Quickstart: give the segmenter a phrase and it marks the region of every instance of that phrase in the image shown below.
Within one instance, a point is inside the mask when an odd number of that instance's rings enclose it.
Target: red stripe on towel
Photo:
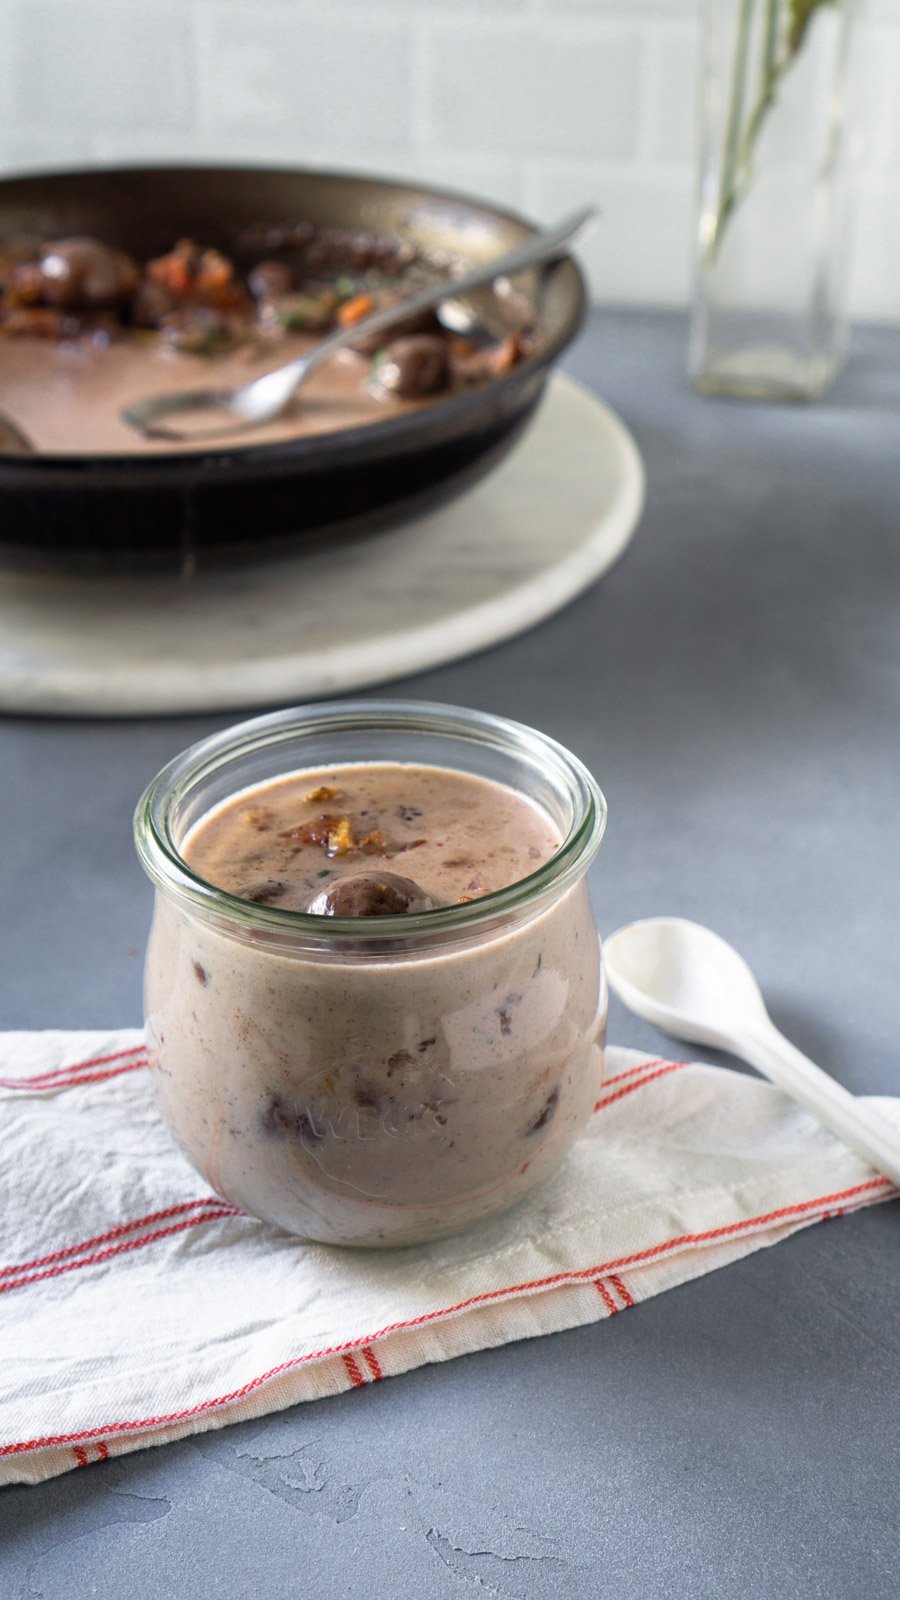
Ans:
[[[56,1091],[86,1084],[101,1083],[138,1070],[147,1070],[150,1060],[144,1058],[111,1069],[72,1075],[57,1082],[31,1086],[33,1092],[49,1094]]]
[[[17,1275],[78,1255],[141,1228],[199,1208],[219,1207],[230,1213],[236,1209],[214,1195],[182,1202],[115,1226],[105,1232],[40,1257],[0,1268],[0,1279],[6,1276]]]
[[[585,1269],[561,1272],[548,1277],[473,1296],[455,1305],[425,1313],[415,1318],[390,1324],[364,1337],[288,1359],[227,1394],[211,1398],[183,1410],[151,1417],[110,1423],[70,1434],[48,1435],[0,1446],[0,1457],[86,1440],[165,1427],[239,1401],[286,1372],[327,1357],[347,1355],[396,1332],[422,1326],[478,1305],[501,1301],[513,1295],[596,1279],[616,1270],[661,1256],[681,1246],[700,1244],[744,1233],[755,1228],[823,1212],[832,1204],[858,1198],[867,1193],[893,1188],[889,1179],[878,1177],[844,1190],[701,1233],[678,1236],[637,1253]]]
[[[602,1087],[603,1091],[613,1085],[630,1079],[644,1073],[650,1069],[667,1063],[666,1058],[652,1058],[633,1067],[626,1069],[603,1080]]]
[[[635,1302],[630,1292],[619,1275],[610,1275],[609,1281],[624,1303],[625,1307],[629,1307],[634,1306]]]
[[[363,1386],[366,1381],[362,1374],[358,1365],[353,1356],[348,1353],[344,1353],[342,1359],[347,1372],[354,1386]]]
[[[111,1064],[124,1061],[139,1054],[143,1058],[115,1071],[128,1071],[147,1064],[146,1045],[140,1044],[128,1049],[92,1058],[28,1077],[8,1079],[0,1077],[0,1087],[16,1089],[59,1087],[65,1085],[72,1075],[79,1075],[92,1069],[105,1067]]]
[[[361,1353],[365,1362],[368,1367],[373,1379],[377,1381],[381,1380],[384,1375],[380,1364],[375,1354],[369,1346],[364,1346]]]
[[[8,1278],[0,1283],[0,1294],[28,1286],[34,1283],[53,1278],[87,1266],[105,1263],[120,1255],[142,1248],[163,1238],[175,1235],[211,1221],[227,1219],[232,1216],[241,1215],[236,1208],[229,1208],[219,1205],[167,1227],[157,1229],[133,1239],[127,1240],[45,1269],[15,1278]]]
[[[620,1309],[604,1283],[600,1278],[594,1280],[595,1286],[611,1315],[615,1315]]]
[[[610,1096],[598,1100],[594,1107],[594,1112],[605,1109],[635,1091],[688,1065],[686,1062],[667,1062],[648,1075],[619,1089]]]

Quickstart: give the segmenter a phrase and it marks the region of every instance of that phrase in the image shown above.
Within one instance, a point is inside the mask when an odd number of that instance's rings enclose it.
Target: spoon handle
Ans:
[[[431,309],[449,296],[458,297],[503,277],[510,276],[529,266],[548,262],[564,254],[575,239],[597,216],[596,208],[588,206],[554,226],[528,238],[513,249],[474,268],[461,277],[445,276],[395,305],[374,312],[350,327],[341,329],[312,349],[307,356],[298,359],[296,365],[303,377],[329,359],[340,350],[356,342],[362,337],[387,330],[393,325],[421,312]]]
[[[900,1133],[875,1111],[862,1103],[794,1046],[771,1024],[764,1030],[741,1033],[736,1052],[808,1110],[846,1145],[900,1187]]]

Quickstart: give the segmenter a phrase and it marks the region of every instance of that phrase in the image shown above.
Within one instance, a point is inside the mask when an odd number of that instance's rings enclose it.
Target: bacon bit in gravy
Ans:
[[[147,262],[147,273],[151,280],[170,294],[177,297],[186,296],[191,291],[198,254],[197,248],[191,240],[182,239],[167,254]]]
[[[425,843],[424,838],[400,845],[389,840],[379,828],[357,835],[354,831],[354,821],[347,815],[325,813],[314,819],[297,825],[280,836],[297,845],[311,844],[321,846],[329,857],[358,855],[379,856],[389,859]]]
[[[192,240],[182,239],[166,254],[147,263],[147,274],[152,282],[176,300],[196,298],[205,303],[230,308],[240,304],[242,296],[234,281],[234,267],[231,261],[214,249],[201,250]]]
[[[342,798],[342,793],[338,788],[322,785],[304,797],[306,803],[325,803],[334,801]]]
[[[231,285],[234,274],[233,265],[220,252],[209,248],[202,253],[196,272],[193,286],[195,292],[201,295],[215,295],[220,291]]]
[[[309,844],[320,846],[325,849],[327,854],[335,855],[343,842],[345,849],[352,847],[352,837],[349,818],[327,813],[304,823],[299,824],[285,832],[282,837],[298,845]]]
[[[349,817],[342,817],[337,822],[336,826],[330,829],[327,836],[326,851],[329,857],[352,854],[356,846]]]
[[[465,341],[457,341],[453,349],[455,371],[463,383],[479,383],[505,374],[519,361],[531,354],[532,344],[526,332],[514,331],[496,344],[487,348],[476,347]]]
[[[376,829],[359,838],[355,846],[361,854],[391,856],[397,852],[389,843],[380,829]]]
[[[361,293],[344,302],[340,307],[337,314],[337,320],[342,327],[354,326],[376,308],[372,295]]]

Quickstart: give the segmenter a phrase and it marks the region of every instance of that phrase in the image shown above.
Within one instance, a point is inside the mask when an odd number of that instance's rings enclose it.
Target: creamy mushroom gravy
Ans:
[[[90,455],[119,454],[157,456],[194,449],[209,451],[209,441],[180,443],[142,438],[121,419],[122,407],[156,393],[191,389],[226,388],[249,381],[309,350],[321,336],[291,333],[269,343],[263,339],[211,358],[171,349],[139,335],[126,335],[100,348],[85,339],[58,343],[33,337],[0,340],[0,408],[12,416],[40,452]],[[383,421],[429,402],[377,397],[367,389],[370,359],[345,350],[312,375],[291,407],[277,421],[234,438],[236,445],[273,443]],[[210,429],[211,417],[197,417],[197,430]],[[216,448],[228,448],[228,436],[216,440]]]
[[[521,880],[556,853],[563,841],[549,818],[524,797],[493,781],[444,768],[386,764],[325,767],[283,777],[233,797],[198,822],[180,848],[186,862],[205,880],[240,897],[290,910],[305,910],[310,899],[341,880],[377,870],[410,880],[436,905],[466,902]]]
[[[264,231],[260,242],[283,253],[247,268],[219,251],[183,237],[164,255],[143,262],[93,237],[76,236],[52,241],[25,234],[0,240],[0,407],[40,453],[157,455],[209,447],[210,415],[182,413],[178,431],[196,434],[190,441],[144,440],[121,419],[122,408],[161,392],[236,387],[296,358],[335,329],[352,330],[373,311],[398,306],[437,270],[408,245],[364,233],[357,235],[301,224]],[[365,335],[311,377],[293,406],[269,426],[254,430],[250,441],[264,445],[380,421],[441,395],[491,381],[531,351],[530,313],[522,301],[517,314],[523,320],[500,336],[480,334],[474,341],[449,333],[432,311],[407,317],[373,338]]]

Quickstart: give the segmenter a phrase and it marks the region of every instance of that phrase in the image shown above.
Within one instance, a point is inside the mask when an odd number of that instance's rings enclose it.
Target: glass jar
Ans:
[[[846,290],[852,169],[855,156],[848,102],[857,0],[704,0],[698,224],[689,367],[696,386],[703,392],[764,399],[807,400],[820,394],[840,368],[847,342]]]
[[[167,766],[147,789],[135,815],[138,855],[158,891],[144,977],[147,1044],[161,1112],[189,1160],[216,1191],[243,1209],[300,1237],[332,1244],[376,1246],[410,1244],[457,1231],[519,1199],[557,1165],[590,1116],[601,1083],[606,997],[599,942],[584,877],[605,831],[606,805],[590,774],[570,753],[535,730],[482,713],[421,703],[364,702],[323,705],[263,716],[202,741]],[[236,793],[305,769],[369,762],[439,766],[501,782],[545,810],[564,840],[554,857],[518,883],[466,903],[399,916],[327,918],[248,902],[210,885],[189,868],[178,849],[197,820]]]

